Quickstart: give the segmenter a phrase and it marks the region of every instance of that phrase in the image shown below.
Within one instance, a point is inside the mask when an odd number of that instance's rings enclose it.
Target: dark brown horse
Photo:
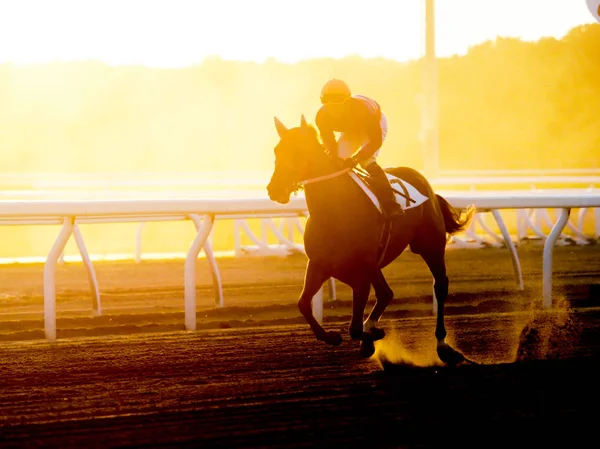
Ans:
[[[318,339],[332,345],[340,345],[342,338],[339,332],[325,330],[313,316],[311,305],[313,297],[327,280],[332,277],[350,286],[353,293],[353,310],[349,332],[352,339],[362,340],[361,355],[369,358],[374,352],[374,342],[386,335],[376,325],[394,295],[381,270],[394,260],[410,245],[411,251],[421,256],[431,271],[434,281],[434,298],[437,302],[436,338],[438,355],[443,362],[456,364],[465,358],[445,342],[444,303],[447,297],[449,281],[446,273],[445,252],[448,236],[467,228],[475,210],[472,206],[462,212],[455,210],[445,199],[435,193],[426,178],[417,171],[406,167],[387,168],[386,172],[409,183],[427,198],[422,204],[407,209],[404,216],[395,217],[392,222],[386,224],[386,220],[366,193],[346,170],[340,169],[339,163],[328,155],[314,128],[308,125],[302,115],[300,127],[288,129],[275,117],[275,122],[280,141],[275,148],[275,168],[267,188],[270,199],[283,204],[289,202],[290,194],[303,187],[309,214],[304,233],[305,250],[308,258],[303,289],[298,304],[299,309]],[[375,293],[376,302],[368,318],[362,322],[372,285]]]

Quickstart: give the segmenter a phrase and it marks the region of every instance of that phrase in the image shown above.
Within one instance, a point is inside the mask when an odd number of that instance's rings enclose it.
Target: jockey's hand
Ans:
[[[353,156],[344,160],[342,165],[344,169],[345,168],[354,168],[358,163],[357,159]]]

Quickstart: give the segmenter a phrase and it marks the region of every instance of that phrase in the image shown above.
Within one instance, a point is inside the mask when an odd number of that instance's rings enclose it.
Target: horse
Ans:
[[[421,256],[430,270],[434,280],[433,293],[437,306],[435,336],[437,340],[437,353],[441,361],[447,364],[456,364],[468,359],[445,342],[447,334],[444,322],[444,304],[448,295],[449,281],[446,270],[445,252],[449,236],[466,229],[475,213],[474,205],[460,210],[453,208],[446,199],[436,194],[426,178],[417,170],[407,167],[389,167],[384,169],[387,175],[413,186],[426,199],[422,204],[405,209],[405,214],[391,219],[384,217],[364,188],[356,180],[356,171],[342,166],[325,149],[314,126],[308,124],[302,114],[300,127],[288,128],[275,116],[275,126],[280,139],[274,150],[275,167],[267,187],[269,199],[284,205],[289,202],[291,194],[303,188],[308,211],[303,238],[307,262],[302,290],[298,302],[299,310],[312,330],[316,339],[333,346],[342,344],[341,332],[326,331],[314,317],[311,305],[313,297],[330,277],[348,285],[352,290],[352,316],[349,328],[350,339],[361,341],[360,355],[367,358],[375,354],[374,342],[385,337],[385,331],[376,325],[394,296],[381,270],[396,259],[409,245],[412,252]],[[373,286],[376,301],[368,317],[364,320],[365,309]]]

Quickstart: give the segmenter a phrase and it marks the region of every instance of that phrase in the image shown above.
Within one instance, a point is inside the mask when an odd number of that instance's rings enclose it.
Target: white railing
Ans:
[[[100,298],[93,268],[78,224],[89,223],[102,223],[191,220],[196,227],[197,233],[188,251],[185,263],[184,308],[186,329],[196,330],[196,301],[195,268],[199,252],[203,247],[208,257],[216,288],[220,290],[220,278],[208,239],[216,219],[246,218],[293,217],[307,216],[306,204],[303,196],[293,197],[288,205],[280,205],[264,197],[237,199],[190,199],[174,198],[170,199],[54,200],[0,200],[0,224],[62,224],[61,230],[44,264],[44,307],[45,335],[48,340],[56,340],[56,315],[55,276],[56,264],[69,238],[73,235],[86,265],[94,294],[94,309],[97,314],[101,313]],[[520,266],[515,247],[498,210],[513,209],[560,209],[560,215],[544,243],[543,256],[543,300],[546,307],[552,307],[552,259],[553,247],[568,221],[572,209],[600,208],[600,192],[557,190],[550,191],[462,192],[441,192],[454,207],[465,207],[473,203],[480,212],[491,212],[512,254],[515,273],[520,273]],[[314,301],[313,307],[316,315],[322,319],[322,295]],[[523,287],[521,278],[518,286]],[[220,296],[220,306],[224,305]]]
[[[264,182],[270,176],[267,172],[229,173],[224,174],[204,173],[179,173],[173,176],[166,173],[112,173],[50,174],[46,173],[0,174],[0,185],[5,187],[0,193],[0,199],[95,199],[118,198],[196,198],[206,192],[224,198],[261,195],[264,191]],[[431,181],[436,190],[451,187],[474,192],[479,188],[487,189],[498,186],[537,189],[543,185],[578,187],[587,187],[590,192],[600,186],[600,169],[586,169],[518,170],[495,170],[467,171],[447,170],[440,172],[441,176]],[[237,219],[235,225],[235,241],[234,254],[239,255],[251,252],[275,254],[297,249],[297,244],[278,234],[285,233],[284,227],[302,229],[299,220],[288,219],[281,222],[281,226],[276,227],[271,219],[265,219],[261,225],[264,231],[262,237],[252,233],[244,219]],[[516,243],[532,238],[545,239],[548,235],[544,228],[551,229],[551,220],[547,209],[516,210],[516,225],[510,227],[516,230],[513,239]],[[485,221],[487,214],[477,214],[472,224],[463,237],[454,237],[450,244],[461,247],[503,246],[506,238],[492,230]],[[562,235],[564,241],[586,244],[600,236],[600,212],[596,211],[594,237],[584,233],[584,217],[588,210],[579,210],[578,219],[566,223],[571,235]],[[130,257],[138,262],[142,260],[142,234],[146,223],[142,221],[137,229],[134,253]],[[279,241],[277,246],[268,243],[265,237],[269,230]],[[241,236],[247,236],[255,245],[241,245]]]
[[[253,233],[244,219],[236,219],[234,230],[234,251],[237,256],[251,253],[255,251],[264,254],[284,254],[298,250],[298,244],[293,241],[292,235],[294,230],[303,231],[303,224],[298,217],[281,220],[277,226],[272,219],[264,219],[261,225],[261,234]],[[526,240],[547,238],[553,224],[551,213],[552,209],[521,209],[515,210],[515,223],[510,227],[516,231],[510,238],[516,245]],[[481,248],[491,246],[500,247],[505,246],[508,238],[492,229],[486,221],[487,212],[477,213],[469,228],[460,236],[453,236],[449,243],[449,247],[472,248]],[[595,243],[600,236],[600,209],[581,208],[578,212],[576,219],[568,221],[566,228],[570,233],[563,232],[559,241],[569,244],[588,244]],[[138,228],[136,237],[135,260],[140,262],[143,257],[141,243],[141,236],[144,226],[143,222]],[[595,224],[594,232],[590,233],[585,230],[586,216],[591,212]],[[560,190],[565,193],[600,193],[600,190],[588,189]],[[241,240],[242,235],[248,237],[254,245],[242,245]],[[277,245],[269,244],[269,233],[277,239]],[[460,195],[465,192],[440,192],[444,195]]]

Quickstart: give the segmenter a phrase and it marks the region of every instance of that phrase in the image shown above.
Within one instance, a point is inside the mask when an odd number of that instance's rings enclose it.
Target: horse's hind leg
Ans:
[[[448,293],[449,281],[446,273],[445,254],[445,246],[441,250],[437,251],[421,253],[421,256],[429,267],[434,279],[434,298],[437,302],[437,313],[435,334],[437,341],[437,352],[440,359],[447,364],[456,364],[465,360],[464,355],[454,349],[444,341],[447,335],[445,327],[445,317],[444,308]]]
[[[318,267],[318,265],[309,260],[306,269],[303,289],[298,304],[298,308],[311,328],[316,338],[331,345],[339,345],[342,340],[341,333],[332,331],[327,332],[314,317],[311,306],[313,298],[321,288],[324,283],[330,276]]]
[[[433,276],[434,282],[433,291],[434,289],[434,299],[437,303],[437,314],[435,335],[438,343],[443,343],[447,335],[445,327],[445,322],[444,307],[445,301],[448,295],[448,291],[449,281],[446,273],[445,256],[444,250],[441,251],[431,252],[421,254],[421,256],[424,260],[429,268]]]
[[[371,283],[374,289],[376,297],[376,303],[368,317],[363,324],[363,330],[366,332],[372,332],[375,341],[376,340],[383,338],[385,334],[382,329],[377,329],[376,325],[389,304],[393,299],[394,295],[392,290],[389,286],[381,270],[379,268],[374,274],[371,280]]]

